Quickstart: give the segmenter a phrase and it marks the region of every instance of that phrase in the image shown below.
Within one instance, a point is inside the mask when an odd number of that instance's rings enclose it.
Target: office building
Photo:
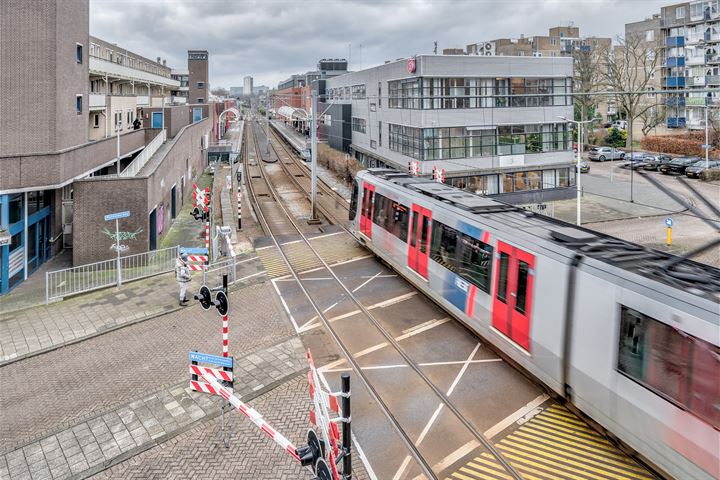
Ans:
[[[564,119],[573,116],[572,90],[573,60],[566,57],[533,58],[527,57],[420,55],[327,79],[324,92],[327,102],[318,109],[326,114],[319,122],[322,134],[335,149],[347,148],[366,167],[390,166],[406,172],[413,163],[421,174],[431,174],[434,168],[444,170],[447,183],[484,195],[504,195],[506,200],[518,203],[533,203],[567,197],[574,194],[575,175],[570,128]],[[343,131],[349,124],[351,133],[349,140]]]
[[[245,95],[250,96],[253,94],[253,80],[252,76],[245,76],[243,79],[243,91]]]

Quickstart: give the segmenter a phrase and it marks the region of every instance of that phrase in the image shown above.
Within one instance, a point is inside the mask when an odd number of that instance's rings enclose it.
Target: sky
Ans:
[[[614,36],[623,34],[625,23],[639,21],[660,11],[660,7],[679,2],[670,0],[288,0],[90,0],[90,34],[149,58],[162,57],[174,68],[187,69],[187,49],[208,49],[210,57],[210,88],[242,86],[243,76],[254,76],[254,84],[274,87],[292,74],[313,70],[320,58],[349,58],[351,71],[381,64],[386,60],[433,52],[433,41],[438,41],[438,52],[445,48],[464,48],[467,44],[496,39],[547,34],[548,28],[572,23],[580,28],[581,36]]]

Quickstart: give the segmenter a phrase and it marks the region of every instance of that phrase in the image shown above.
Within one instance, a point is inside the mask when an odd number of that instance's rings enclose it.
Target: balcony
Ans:
[[[704,39],[706,43],[708,42],[712,43],[716,42],[720,42],[720,32],[715,32],[709,33],[711,32],[706,32],[704,35]]]
[[[666,47],[670,48],[675,47],[684,47],[685,43],[685,40],[684,36],[678,36],[674,37],[667,37],[666,40]]]
[[[706,81],[706,85],[720,85],[720,75],[710,75],[712,76],[707,76],[705,77]]]
[[[691,119],[687,122],[686,127],[691,130],[701,130],[705,128],[705,123],[703,119]]]
[[[665,86],[671,88],[684,88],[685,86],[685,77],[681,77],[677,76],[675,77],[666,77],[665,80]]]
[[[665,66],[669,68],[678,67],[684,67],[686,62],[684,57],[668,57],[666,61],[666,65]]]
[[[706,80],[705,82],[706,77],[702,76],[697,76],[695,77],[687,77],[686,81],[686,85],[689,86],[705,86],[706,84]]]
[[[149,106],[149,97],[147,96],[137,96],[137,105],[138,107],[145,106]]]
[[[106,106],[106,95],[102,94],[90,93],[89,96],[89,110],[92,111],[103,110]]]
[[[89,69],[90,73],[104,76],[106,74],[110,77],[138,81],[151,84],[177,88],[180,84],[180,82],[171,78],[132,68],[96,57],[90,55],[89,60]]]
[[[668,117],[666,122],[667,128],[685,128],[686,124],[686,118],[684,117]]]
[[[705,59],[705,63],[710,64],[720,63],[720,55],[706,55]]]
[[[686,97],[670,96],[666,98],[666,105],[669,107],[682,107],[686,105]]]
[[[686,57],[685,65],[704,65],[706,57],[703,55],[696,55],[694,56],[690,56]]]
[[[686,105],[689,106],[704,106],[706,105],[706,101],[704,96],[700,97],[687,97],[686,100]]]
[[[187,97],[175,96],[171,97],[172,104],[186,104],[187,102]]]

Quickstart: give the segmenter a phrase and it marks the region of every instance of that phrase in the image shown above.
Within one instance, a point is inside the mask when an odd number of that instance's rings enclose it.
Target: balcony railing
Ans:
[[[674,37],[667,37],[666,40],[666,47],[683,47],[685,44],[685,38],[682,36],[678,36]]]
[[[672,96],[668,96],[666,99],[666,104],[668,107],[685,106],[686,102],[686,101],[685,97]]]
[[[707,76],[705,77],[706,81],[706,85],[720,85],[720,75],[710,75],[712,76]]]
[[[666,125],[667,123],[667,128],[684,128],[686,124],[686,118],[684,117],[668,117],[667,120]]]
[[[706,59],[704,55],[697,55],[695,56],[690,56],[686,57],[686,62],[684,62],[688,65],[701,65],[705,64],[705,59]]]
[[[91,73],[103,75],[107,74],[111,77],[116,77],[170,87],[179,87],[180,82],[171,78],[132,68],[96,57],[90,55],[89,60],[89,69]]]
[[[668,57],[666,61],[666,67],[670,68],[677,67],[684,67],[686,62],[685,61],[685,57]]]
[[[102,109],[106,107],[106,95],[102,94],[90,93],[89,96],[89,110],[98,110]]]
[[[706,84],[705,77],[703,76],[698,76],[696,77],[687,77],[686,81],[686,85],[689,86],[705,86]]]
[[[164,128],[153,140],[146,145],[146,146],[130,164],[127,168],[120,173],[120,177],[128,177],[135,176],[142,168],[166,140],[166,131]]]
[[[685,87],[685,77],[666,77],[665,80],[665,86],[673,88],[677,87],[681,87],[679,88]]]
[[[706,103],[705,97],[687,97],[686,100],[686,105],[691,106],[704,106]]]

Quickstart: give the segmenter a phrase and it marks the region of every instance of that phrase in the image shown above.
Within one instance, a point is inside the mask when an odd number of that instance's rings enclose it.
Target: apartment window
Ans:
[[[108,61],[112,62],[113,60],[113,52],[112,50],[108,50]]]
[[[355,85],[351,87],[351,93],[352,99],[364,99],[366,96],[366,87],[363,83],[362,85]]]
[[[374,149],[378,148],[377,147],[377,144],[375,140],[370,140],[370,147]]]
[[[360,133],[366,133],[366,120],[361,118],[353,117],[351,123],[352,127],[352,131]]]
[[[198,98],[197,101],[197,103],[201,104],[205,103],[204,98]]]
[[[685,15],[685,8],[683,7],[677,7],[675,10],[676,15],[676,19],[684,19]]]
[[[645,38],[646,42],[650,42],[654,41],[654,32],[653,30],[649,30],[645,32]]]
[[[378,82],[378,105],[381,109],[382,107],[382,87],[381,89],[382,82]]]
[[[376,104],[374,103],[370,103],[370,110],[371,112],[375,112],[376,110]]]
[[[99,119],[100,115],[98,114],[94,114],[93,117],[93,128],[99,128]]]
[[[205,87],[205,83],[203,82],[197,82],[197,88],[200,89],[204,88]]]
[[[381,148],[382,146],[382,122],[379,121],[378,124],[378,144]]]
[[[83,63],[83,47],[80,43],[76,44],[76,61],[79,65]]]
[[[78,114],[82,114],[82,95],[76,95],[76,113]]]
[[[95,54],[95,46],[96,45],[92,44],[90,46],[90,53],[89,51],[90,56],[94,56]]]
[[[130,111],[128,111],[126,115],[127,123],[127,125],[131,125],[133,120],[132,117],[132,112]]]

